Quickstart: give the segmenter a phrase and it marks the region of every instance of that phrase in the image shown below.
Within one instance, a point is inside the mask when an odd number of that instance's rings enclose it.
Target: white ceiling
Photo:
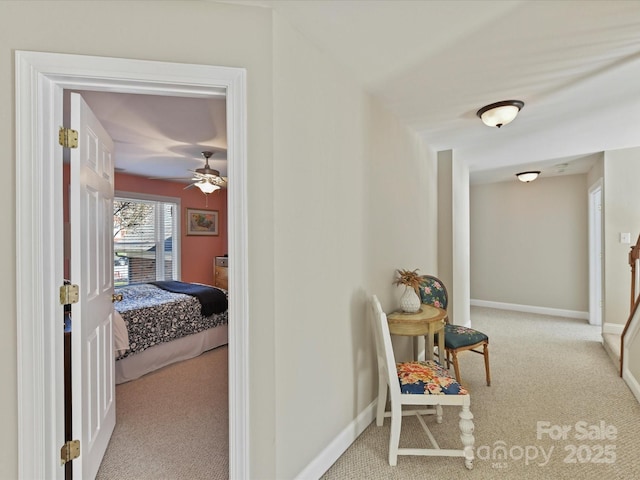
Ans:
[[[453,149],[455,158],[468,163],[473,183],[513,179],[516,172],[531,169],[543,169],[542,176],[585,172],[594,161],[594,152],[640,146],[640,1],[539,1],[521,0],[499,1],[329,0],[229,0],[225,2],[271,8],[352,73],[353,77],[423,138],[435,150]],[[475,114],[485,104],[509,99],[523,100],[526,104],[514,122],[500,129],[485,127]],[[172,133],[184,150],[173,144],[175,154],[183,154],[190,142],[196,144],[195,156],[205,144],[226,149],[226,142],[219,136],[209,137],[185,127],[191,118],[184,110],[183,125],[191,138],[182,138],[167,124],[154,130],[147,115],[131,114],[152,128],[143,137]],[[157,152],[157,167],[171,162]],[[135,107],[135,103],[126,101],[121,107]],[[199,121],[207,114],[200,111]]]
[[[180,179],[186,183],[192,176],[189,171],[204,166],[203,151],[212,151],[213,155],[209,161],[210,167],[219,171],[222,176],[227,176],[226,100],[223,92],[217,97],[207,99],[199,98],[171,97],[137,94],[117,94],[104,92],[82,91],[82,96],[115,142],[116,169],[138,176]]]

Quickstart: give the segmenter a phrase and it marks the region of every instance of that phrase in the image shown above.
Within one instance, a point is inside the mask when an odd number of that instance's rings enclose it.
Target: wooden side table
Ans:
[[[417,343],[417,337],[421,336],[425,337],[426,350],[425,355],[427,360],[433,360],[434,342],[434,337],[437,332],[438,336],[438,347],[441,360],[444,359],[445,352],[444,343],[444,326],[447,315],[446,311],[440,308],[425,304],[422,304],[420,310],[415,313],[406,313],[402,311],[395,311],[387,316],[390,333],[394,335],[409,336],[415,337],[413,344],[413,358],[417,359],[418,350]]]

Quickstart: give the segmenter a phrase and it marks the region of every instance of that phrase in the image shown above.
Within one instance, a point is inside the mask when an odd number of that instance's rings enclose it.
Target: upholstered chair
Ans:
[[[470,410],[470,395],[450,373],[438,363],[432,360],[396,363],[387,318],[377,298],[373,296],[371,300],[372,323],[375,337],[379,380],[376,419],[377,426],[383,426],[385,416],[391,418],[388,459],[390,466],[396,466],[398,455],[463,457],[465,466],[469,469],[473,468],[474,450],[474,431],[473,416]],[[458,425],[460,431],[461,449],[441,449],[427,425],[426,415],[435,415],[436,423],[443,423],[443,406],[460,406]],[[399,441],[403,416],[416,416],[423,429],[426,436],[422,444],[429,440],[433,448],[425,448],[423,444],[415,448],[399,448]],[[419,409],[402,409],[405,405],[426,407]],[[389,391],[390,411],[386,411],[387,393]]]
[[[455,376],[459,382],[462,382],[458,360],[458,353],[464,351],[469,351],[483,355],[485,364],[486,380],[487,385],[490,386],[491,382],[488,345],[490,340],[487,335],[477,330],[451,323],[451,319],[447,316],[445,328],[445,345],[447,366],[449,367],[453,363]],[[424,275],[418,288],[422,303],[438,307],[447,310],[448,302],[448,295],[447,290],[443,282],[436,277],[429,275]],[[441,352],[438,352],[441,363],[443,361]]]

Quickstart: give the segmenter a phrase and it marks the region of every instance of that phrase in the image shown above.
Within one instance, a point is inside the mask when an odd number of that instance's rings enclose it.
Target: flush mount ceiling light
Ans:
[[[477,114],[487,126],[500,128],[500,127],[513,121],[516,117],[518,113],[524,106],[524,102],[517,100],[508,100],[495,103],[485,106],[478,110]]]
[[[529,171],[525,172],[521,172],[516,174],[516,177],[522,182],[528,183],[534,180],[538,177],[541,172],[539,171]]]

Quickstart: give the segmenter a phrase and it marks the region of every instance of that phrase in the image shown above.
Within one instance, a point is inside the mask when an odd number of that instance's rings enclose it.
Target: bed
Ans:
[[[228,340],[228,295],[226,290],[205,285],[180,282],[153,282],[115,288],[115,294],[122,294],[122,301],[115,303],[114,328],[114,336],[116,384],[127,382],[170,364],[197,356],[208,350],[226,344]]]

